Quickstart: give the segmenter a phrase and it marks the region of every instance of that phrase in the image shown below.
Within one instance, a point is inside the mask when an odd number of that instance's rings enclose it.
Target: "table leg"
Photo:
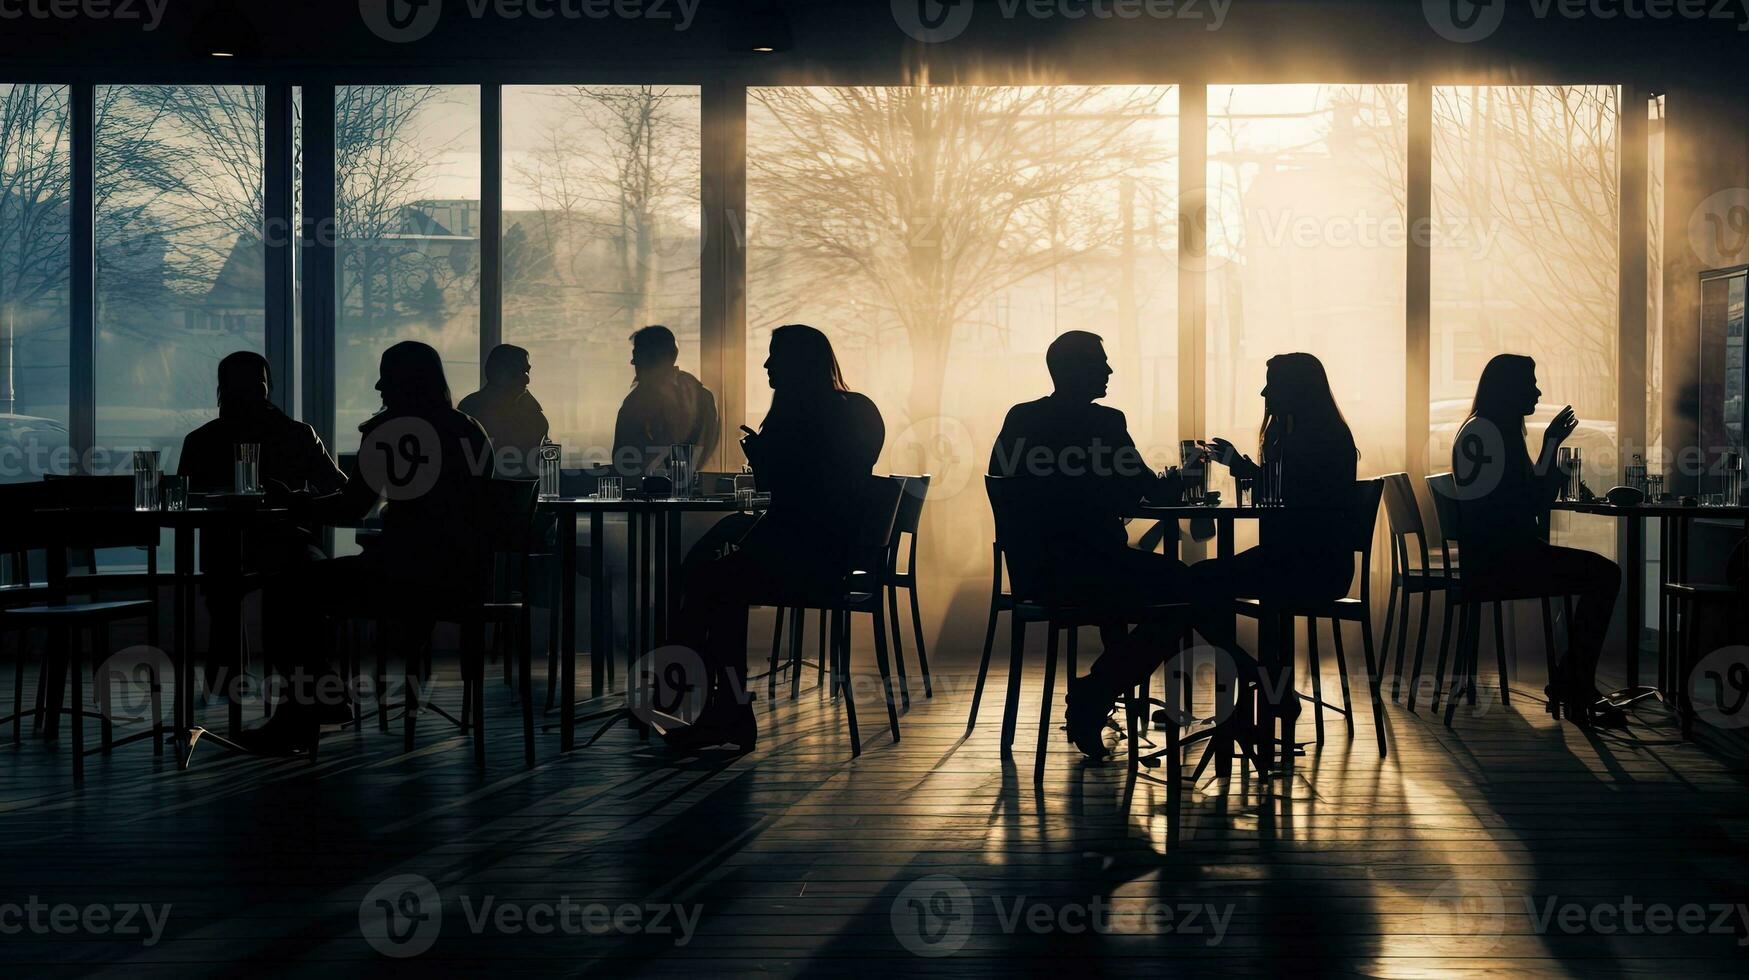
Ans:
[[[194,725],[194,662],[192,638],[193,630],[193,532],[190,526],[177,526],[174,532],[174,612],[178,675],[176,681],[173,713],[176,719],[176,750],[179,769],[187,769],[192,753],[192,737]]]
[[[654,581],[653,625],[652,629],[656,647],[666,643],[669,590],[667,557],[671,527],[667,514],[656,514],[652,516],[653,532],[651,573]]]
[[[664,558],[665,574],[668,585],[668,600],[663,627],[663,634],[665,643],[672,635],[675,618],[680,601],[680,571],[682,566],[681,549],[682,527],[682,512],[676,511],[668,515],[667,552]]]
[[[1217,538],[1217,558],[1230,559],[1234,554],[1234,520],[1229,517],[1221,517],[1216,520]],[[1234,745],[1230,739],[1222,739],[1221,743],[1214,746],[1216,775],[1221,779],[1230,776]],[[1231,708],[1228,718],[1235,719],[1244,708],[1239,692],[1243,689],[1243,680],[1236,674],[1227,680],[1228,686],[1227,695]],[[1236,636],[1237,618],[1236,613],[1228,625],[1230,636]],[[1216,701],[1214,712],[1218,718],[1223,704]]]
[[[1641,637],[1644,618],[1643,600],[1644,578],[1643,540],[1644,528],[1643,518],[1636,514],[1626,517],[1627,544],[1626,567],[1625,573],[1630,581],[1627,592],[1626,625],[1627,638],[1626,657],[1627,684],[1630,689],[1639,687],[1639,668]],[[1660,568],[1660,578],[1665,574]]]
[[[576,551],[576,511],[568,511],[569,517],[560,521],[560,548],[561,556],[560,583],[562,610],[561,615],[560,658],[561,751],[569,751],[574,747],[575,729],[575,668],[576,606],[575,593]]]
[[[591,696],[596,697],[602,696],[605,680],[605,671],[610,655],[611,638],[607,629],[607,611],[610,601],[606,588],[605,561],[604,514],[598,509],[590,511],[591,563],[590,573],[591,605]]]

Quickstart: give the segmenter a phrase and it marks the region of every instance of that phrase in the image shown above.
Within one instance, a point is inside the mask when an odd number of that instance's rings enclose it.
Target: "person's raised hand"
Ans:
[[[1555,415],[1546,428],[1544,438],[1545,449],[1557,447],[1573,434],[1579,422],[1570,404]]]

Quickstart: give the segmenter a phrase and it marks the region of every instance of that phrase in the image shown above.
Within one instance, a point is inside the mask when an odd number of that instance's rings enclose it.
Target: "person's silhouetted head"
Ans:
[[[1046,348],[1046,364],[1057,395],[1078,400],[1092,401],[1107,394],[1109,377],[1113,374],[1100,336],[1089,331],[1068,331],[1059,336]]]
[[[217,371],[217,397],[221,416],[230,417],[254,414],[268,406],[271,389],[271,373],[269,364],[262,355],[248,351],[240,351],[228,355],[220,361]]]
[[[808,325],[790,324],[774,328],[771,338],[768,357],[764,364],[773,392],[817,393],[849,391],[829,340],[824,333]]]
[[[1266,364],[1266,383],[1261,393],[1265,403],[1264,419],[1259,431],[1259,442],[1265,446],[1286,432],[1271,434],[1278,424],[1286,423],[1293,432],[1304,434],[1324,434],[1353,444],[1352,433],[1336,402],[1325,368],[1317,357],[1302,351],[1273,356]]]
[[[507,344],[500,344],[492,349],[487,356],[484,373],[487,384],[498,388],[518,391],[527,389],[530,382],[531,361],[527,350],[518,346]]]
[[[670,329],[662,325],[648,325],[630,335],[632,346],[631,364],[634,368],[636,378],[640,381],[660,377],[675,367],[678,355],[677,340]]]
[[[1535,413],[1541,393],[1536,381],[1534,359],[1525,355],[1498,354],[1484,366],[1468,418],[1481,418],[1493,423],[1504,433],[1524,431],[1525,418]]]
[[[426,416],[454,408],[439,352],[428,345],[414,341],[405,341],[396,344],[384,351],[380,361],[379,379],[375,387],[382,395],[384,411],[396,415],[413,415]]]

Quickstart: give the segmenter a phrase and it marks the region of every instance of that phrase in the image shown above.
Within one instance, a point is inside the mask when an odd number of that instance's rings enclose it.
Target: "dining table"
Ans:
[[[1691,529],[1695,523],[1706,521],[1729,522],[1749,527],[1749,505],[1703,505],[1669,500],[1619,504],[1600,498],[1588,500],[1557,500],[1552,506],[1554,511],[1605,517],[1623,523],[1625,535],[1623,560],[1629,579],[1624,602],[1626,687],[1605,695],[1616,706],[1653,698],[1674,706],[1681,681],[1669,645],[1670,602],[1665,587],[1676,581],[1689,581],[1693,571],[1689,568]],[[1655,521],[1660,530],[1658,598],[1660,614],[1656,640],[1657,685],[1640,685],[1640,663],[1645,617],[1643,566],[1646,560],[1646,526]]]
[[[596,736],[622,718],[643,731],[637,719],[623,706],[577,715],[576,676],[578,529],[582,517],[589,517],[591,700],[607,695],[607,667],[613,646],[609,618],[611,600],[606,579],[606,517],[623,514],[626,525],[626,604],[625,693],[630,696],[638,657],[667,642],[679,604],[680,587],[682,520],[688,514],[760,513],[770,505],[769,495],[756,496],[751,503],[730,496],[652,497],[638,495],[607,499],[596,496],[543,496],[536,506],[558,520],[559,643],[560,737],[562,751],[574,749],[577,724],[606,719]]]

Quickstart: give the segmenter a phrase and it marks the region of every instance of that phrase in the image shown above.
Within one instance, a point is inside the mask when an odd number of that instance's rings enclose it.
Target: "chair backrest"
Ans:
[[[1054,593],[1053,570],[1078,567],[1085,559],[1077,559],[1068,553],[1069,542],[1061,542],[1057,532],[1065,509],[1077,504],[1072,481],[1040,476],[1013,477],[985,476],[986,489],[995,519],[997,544],[1007,568],[1010,591],[1016,599],[1047,599]]]
[[[538,496],[538,482],[528,480],[510,480],[479,476],[469,478],[471,512],[476,516],[471,527],[458,533],[466,534],[471,567],[476,577],[472,583],[472,593],[483,601],[500,596],[504,590],[497,589],[501,571],[515,576],[512,582],[527,582],[529,556],[534,550],[534,522]]]
[[[1425,525],[1408,473],[1399,472],[1385,475],[1384,500],[1388,520],[1393,535],[1425,535]]]
[[[1355,485],[1352,508],[1349,518],[1349,540],[1354,551],[1370,557],[1373,546],[1380,500],[1387,486],[1388,477],[1359,480]]]
[[[870,476],[865,484],[858,510],[859,518],[857,531],[850,556],[852,571],[874,571],[885,567],[885,560],[905,492],[905,481],[903,477]]]
[[[916,535],[931,478],[931,474],[911,475],[894,474],[891,478],[902,481],[905,491],[900,503],[890,543],[895,548],[899,545],[901,536],[907,534]]]
[[[1457,495],[1457,487],[1453,474],[1448,472],[1427,476],[1426,481],[1435,506],[1435,513],[1440,528],[1442,547],[1461,541],[1461,512]]]
[[[41,506],[106,509],[131,509],[134,501],[133,478],[132,474],[112,475],[71,475],[45,474],[43,482],[43,492],[48,501]],[[98,524],[66,543],[69,548],[76,550],[111,548],[149,548],[158,546],[160,535],[157,528],[123,529]],[[86,556],[91,571],[95,572],[94,558]]]

